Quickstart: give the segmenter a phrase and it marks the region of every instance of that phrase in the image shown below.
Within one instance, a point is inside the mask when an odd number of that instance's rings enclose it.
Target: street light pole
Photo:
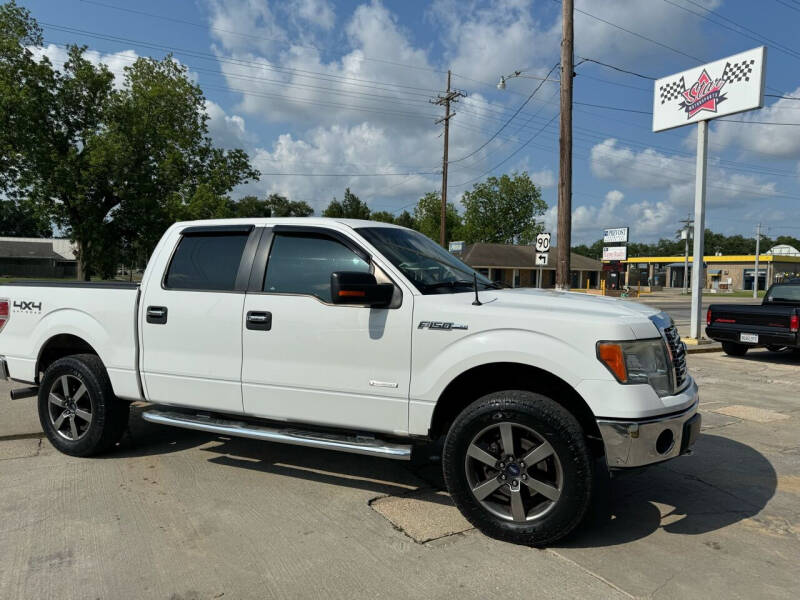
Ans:
[[[571,242],[571,200],[572,178],[572,123],[574,40],[573,33],[573,0],[562,0],[562,33],[560,70],[560,158],[558,200],[558,207],[556,289],[567,290],[571,287],[570,268]]]

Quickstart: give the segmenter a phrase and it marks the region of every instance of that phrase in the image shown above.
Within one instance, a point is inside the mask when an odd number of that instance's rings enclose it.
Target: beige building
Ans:
[[[540,268],[535,265],[535,250],[533,246],[484,243],[464,245],[463,252],[453,253],[469,265],[492,280],[514,287],[533,287],[552,288],[555,284],[555,267],[557,252],[555,247],[550,248],[548,265]],[[572,288],[598,288],[602,269],[602,262],[572,253],[571,258]]]

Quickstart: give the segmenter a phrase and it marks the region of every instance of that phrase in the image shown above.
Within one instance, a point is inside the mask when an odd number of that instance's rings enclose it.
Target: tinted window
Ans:
[[[228,291],[233,290],[243,251],[248,238],[247,233],[239,234],[191,235],[182,238],[172,260],[165,281],[165,286],[172,289],[217,290]]]
[[[800,303],[800,285],[774,285],[770,290],[767,299],[768,302],[779,302],[783,301],[788,302],[795,302]]]
[[[331,273],[338,271],[353,271],[370,272],[369,264],[349,248],[337,241],[324,235],[308,234],[277,234],[274,239],[268,262],[263,291],[273,293],[287,293],[312,295],[326,302],[331,302],[330,285]]]
[[[396,266],[424,294],[434,294],[472,291],[474,284],[474,278],[477,274],[477,283],[484,288],[499,286],[491,282],[483,275],[477,272],[425,236],[417,232],[402,228],[386,227],[358,228],[358,232]]]

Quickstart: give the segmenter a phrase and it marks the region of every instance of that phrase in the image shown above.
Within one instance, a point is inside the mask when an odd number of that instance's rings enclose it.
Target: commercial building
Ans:
[[[548,266],[537,267],[535,263],[536,254],[534,246],[485,243],[464,245],[462,252],[453,252],[464,262],[492,280],[513,287],[534,287],[551,288],[555,286],[555,275],[557,248],[550,247]],[[571,288],[598,288],[602,270],[602,262],[573,253],[571,253]]]
[[[61,239],[0,237],[0,277],[64,278],[76,278],[77,263],[73,245],[69,240]]]
[[[800,252],[789,246],[776,246],[766,253],[760,255],[757,275],[755,267],[755,255],[713,255],[704,257],[704,271],[701,277],[705,288],[723,291],[752,290],[756,276],[758,280],[758,289],[764,289],[770,285],[783,279],[800,276]],[[683,288],[685,266],[683,256],[654,256],[652,257],[630,257],[622,263],[625,269],[625,278],[627,286],[648,286],[674,288]],[[693,259],[690,255],[687,281],[691,281]]]

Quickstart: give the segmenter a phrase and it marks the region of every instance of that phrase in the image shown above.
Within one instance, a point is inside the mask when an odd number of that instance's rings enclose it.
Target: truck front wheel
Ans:
[[[584,518],[591,500],[593,485],[593,460],[580,424],[571,413],[550,398],[537,393],[515,390],[489,394],[472,403],[455,420],[446,438],[443,454],[444,477],[449,491],[456,505],[470,522],[487,535],[510,542],[536,546],[551,544],[569,534]]]
[[[38,407],[40,422],[46,435],[55,448],[68,455],[84,457],[101,453],[111,448],[122,436],[127,425],[129,414],[129,403],[116,398],[103,363],[97,356],[88,354],[65,357],[54,362],[45,371],[39,388]]]

